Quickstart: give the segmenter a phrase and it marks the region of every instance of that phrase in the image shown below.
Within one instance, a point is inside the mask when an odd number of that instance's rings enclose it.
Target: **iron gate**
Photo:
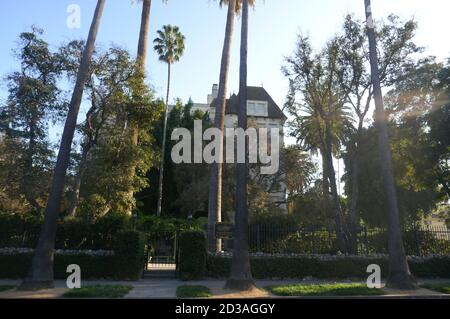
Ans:
[[[145,270],[149,272],[154,271],[172,271],[176,272],[177,268],[178,250],[178,230],[173,232],[168,232],[160,233],[150,236],[147,245],[147,256],[145,266]]]

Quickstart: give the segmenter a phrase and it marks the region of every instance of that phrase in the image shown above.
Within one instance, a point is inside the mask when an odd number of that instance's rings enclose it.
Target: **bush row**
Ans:
[[[388,256],[365,257],[359,256],[328,256],[324,257],[303,255],[302,256],[269,256],[263,257],[251,256],[251,265],[252,273],[255,279],[281,279],[296,278],[300,279],[309,277],[318,278],[367,278],[368,274],[366,271],[368,265],[373,264],[378,264],[381,268],[383,277],[388,274]],[[413,257],[409,258],[409,263],[411,271],[415,276],[422,278],[450,278],[450,256],[434,256],[425,258]],[[215,278],[224,278],[228,276],[230,270],[231,262],[230,256],[218,255],[208,255],[207,262],[207,276]]]
[[[54,276],[58,279],[65,279],[68,275],[66,272],[67,266],[71,264],[76,264],[80,266],[82,279],[106,279],[129,280],[136,280],[141,277],[143,269],[145,254],[145,235],[141,233],[133,231],[121,231],[116,234],[113,246],[115,254],[111,255],[100,256],[83,251],[81,251],[77,254],[55,254],[54,269]],[[24,278],[31,264],[32,253],[28,252],[24,253],[0,253],[0,278]]]

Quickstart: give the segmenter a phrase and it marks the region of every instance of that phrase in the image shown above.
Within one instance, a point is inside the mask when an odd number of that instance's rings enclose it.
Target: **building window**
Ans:
[[[268,103],[265,101],[247,101],[247,115],[249,116],[268,117]]]

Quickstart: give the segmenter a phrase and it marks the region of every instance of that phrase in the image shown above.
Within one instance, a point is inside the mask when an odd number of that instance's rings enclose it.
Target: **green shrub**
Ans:
[[[143,270],[145,254],[145,234],[134,231],[122,231],[116,234],[114,242],[114,255],[105,254],[99,255],[82,251],[72,254],[55,254],[54,265],[54,276],[58,279],[65,279],[68,275],[66,271],[68,265],[75,264],[80,265],[82,279],[107,279],[130,280],[136,280],[141,277]],[[31,264],[32,257],[32,253],[0,253],[0,278],[24,278]]]
[[[6,214],[0,214],[0,247],[35,247],[37,243],[39,233],[43,219],[32,215]]]
[[[119,279],[134,280],[139,279],[142,275],[145,259],[146,239],[146,235],[143,233],[135,231],[121,231],[116,234],[114,242],[114,251],[116,259],[115,264],[115,274]]]
[[[206,245],[206,237],[203,231],[187,231],[181,233],[179,241],[179,276],[181,280],[198,280],[203,279],[206,271],[207,248]]]
[[[376,257],[346,256],[298,256],[292,257],[274,256],[272,257],[251,257],[251,264],[252,273],[255,279],[302,278],[310,277],[317,278],[367,278],[368,274],[366,271],[368,265],[373,264],[379,264],[382,270],[382,276],[388,275],[388,258],[384,256]],[[450,278],[450,256],[438,256],[426,258],[410,258],[409,263],[411,271],[414,275],[420,278],[433,277],[446,278]],[[229,274],[231,263],[231,258],[222,256],[213,255],[209,255],[207,261],[207,274],[209,277],[226,278]]]
[[[96,285],[92,286],[88,286],[78,289],[73,289],[67,292],[62,296],[65,298],[119,298],[123,297],[129,293],[133,288],[132,286],[116,285]]]

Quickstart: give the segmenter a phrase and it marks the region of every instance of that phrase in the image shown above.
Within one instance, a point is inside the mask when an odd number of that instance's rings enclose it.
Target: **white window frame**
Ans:
[[[247,102],[247,116],[264,117],[268,117],[268,103],[267,101],[249,100]]]

